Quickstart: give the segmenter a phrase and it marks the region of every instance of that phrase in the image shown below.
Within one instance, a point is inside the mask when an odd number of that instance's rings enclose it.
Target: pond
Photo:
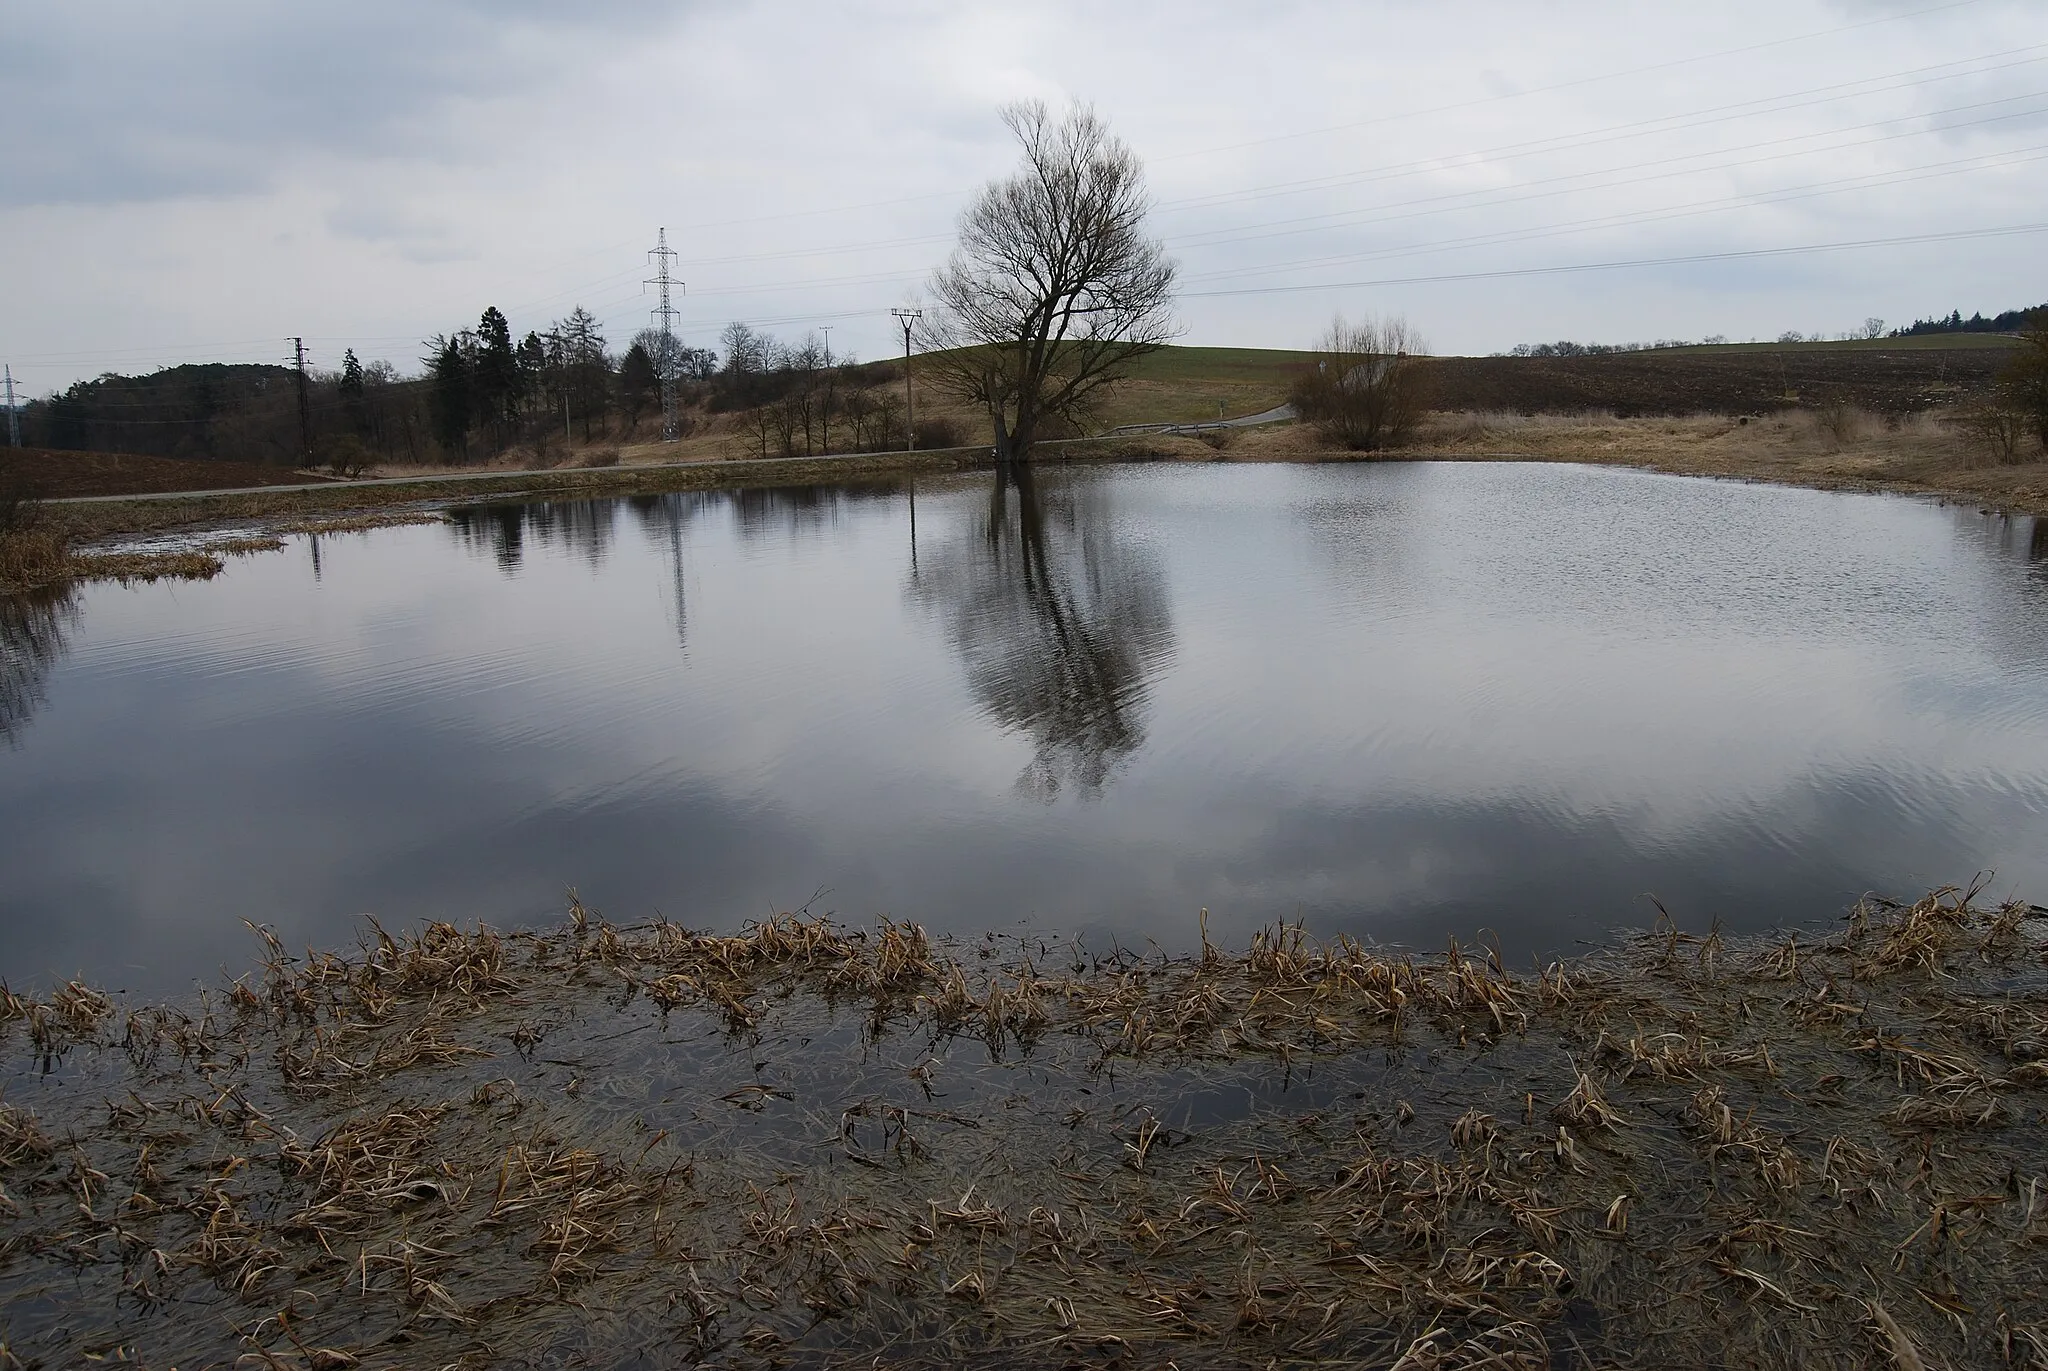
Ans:
[[[1990,894],[2048,898],[2048,523],[1920,502],[1555,465],[1408,464],[1045,468],[1021,488],[980,472],[897,483],[468,508],[445,524],[294,540],[205,584],[101,585],[0,610],[0,976],[19,986],[77,974],[109,987],[165,993],[247,967],[258,945],[241,921],[275,926],[289,947],[352,945],[366,913],[394,927],[434,917],[515,926],[558,921],[569,886],[608,917],[726,928],[782,908],[903,919],[972,938],[988,930],[1180,951],[1209,935],[1237,946],[1274,919],[1401,946],[1488,935],[1519,965],[1670,916],[1687,928],[1825,924],[1866,890],[1905,896],[1994,871]]]

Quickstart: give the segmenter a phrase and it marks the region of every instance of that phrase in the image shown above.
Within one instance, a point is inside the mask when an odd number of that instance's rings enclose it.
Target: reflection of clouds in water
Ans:
[[[1038,469],[1036,498],[983,472],[918,481],[914,562],[908,492],[687,493],[608,502],[612,515],[472,510],[469,534],[398,527],[334,543],[323,584],[243,563],[207,587],[92,587],[28,734],[0,767],[0,971],[160,984],[247,959],[243,914],[316,945],[350,940],[356,915],[553,920],[567,883],[620,919],[653,913],[717,927],[830,890],[818,907],[970,934],[1001,926],[1187,947],[1200,909],[1234,946],[1274,918],[1423,946],[1492,926],[1518,958],[1653,916],[1652,891],[1688,928],[1824,921],[1867,887],[1903,895],[1996,867],[1998,894],[2048,891],[2048,615],[2035,526],[1907,501],[1679,483],[1632,473],[1422,466]],[[1790,611],[1773,596],[1804,558],[1818,570]],[[1724,537],[1700,536],[1705,495],[1729,509]],[[1671,514],[1652,546],[1640,510],[1663,492]],[[1588,563],[1639,571],[1586,583]],[[498,570],[514,526],[524,562]]]
[[[974,697],[997,726],[1029,737],[1034,756],[1017,782],[1020,790],[1048,801],[1067,789],[1097,795],[1120,765],[1144,744],[1150,679],[1171,659],[1174,645],[1170,606],[1161,568],[1149,550],[1124,538],[1109,508],[1106,487],[1093,481],[1048,481],[1021,466],[994,476],[988,506],[950,539],[942,538],[912,583],[912,597],[939,610]]]
[[[0,598],[0,738],[12,743],[27,725],[36,709],[44,702],[44,684],[51,669],[67,650],[67,635],[77,624],[78,614],[75,593],[70,586]]]

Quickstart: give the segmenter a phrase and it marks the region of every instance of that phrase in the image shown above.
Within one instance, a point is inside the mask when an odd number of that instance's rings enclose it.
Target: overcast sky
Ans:
[[[317,5],[255,0],[0,0],[0,356],[36,395],[89,375],[203,360],[281,360],[301,333],[318,367],[337,366],[345,347],[414,370],[424,336],[469,325],[494,303],[521,333],[584,304],[620,344],[647,321],[646,254],[662,225],[678,253],[686,336],[705,345],[733,318],[791,337],[828,325],[833,351],[886,356],[901,346],[886,311],[916,298],[968,194],[1016,160],[996,107],[1018,97],[1091,101],[1148,164],[1158,234],[1181,263],[1187,343],[1302,347],[1335,313],[1402,312],[1440,352],[1493,352],[1520,341],[1841,333],[1864,320],[2042,303],[2048,290],[2048,5],[2039,0],[1736,0],[1682,7],[1616,0],[1266,3],[694,3],[690,0],[367,0]],[[1587,272],[1544,269],[1761,252]],[[1767,250],[1914,238],[1924,240],[1771,255]]]

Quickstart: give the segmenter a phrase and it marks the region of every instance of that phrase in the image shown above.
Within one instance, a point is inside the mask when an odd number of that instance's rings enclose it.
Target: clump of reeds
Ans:
[[[68,578],[67,548],[62,535],[50,529],[31,525],[24,527],[0,529],[0,594],[14,593],[41,588]]]
[[[210,579],[225,569],[221,557],[212,552],[192,550],[171,551],[137,551],[110,553],[71,553],[66,557],[65,576],[77,580],[115,580],[123,583],[152,583],[161,579]]]

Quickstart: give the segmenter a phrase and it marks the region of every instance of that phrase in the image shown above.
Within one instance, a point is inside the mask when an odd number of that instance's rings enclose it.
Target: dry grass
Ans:
[[[1931,495],[2033,513],[2048,513],[2048,453],[2018,454],[2027,461],[1999,462],[1954,414],[1934,412],[1887,420],[1843,405],[1826,411],[1794,410],[1748,419],[1718,415],[1626,419],[1602,412],[1534,415],[1476,412],[1431,415],[1408,446],[1380,456],[1395,460],[1490,460],[1563,461],[1634,467],[1673,474],[1736,478],[1827,489],[1878,490]],[[1229,460],[1308,461],[1347,460],[1348,454],[1329,452],[1311,430],[1297,424],[1247,431],[1228,455]]]
[[[70,550],[65,537],[57,530],[37,527],[0,535],[0,594],[25,592],[75,581],[115,580],[124,584],[165,579],[210,579],[224,569],[220,553],[240,554],[280,545],[273,539],[231,540],[216,550],[140,551],[113,553],[89,553]]]
[[[11,593],[41,587],[63,579],[66,560],[65,540],[53,530],[32,526],[0,531],[0,593]]]
[[[261,970],[194,1005],[129,1008],[79,984],[40,997],[0,991],[0,1042],[20,1060],[0,1120],[0,1345],[24,1364],[73,1365],[114,1352],[151,1366],[604,1366],[645,1355],[722,1365],[1394,1365],[1409,1367],[2048,1365],[2048,1300],[2036,1279],[2048,1225],[2048,1146],[2035,1126],[2048,1077],[2043,911],[1944,890],[1908,908],[1867,903],[1833,934],[1728,945],[1671,931],[1524,976],[1463,952],[1409,959],[1276,927],[1243,952],[1164,960],[997,943],[951,948],[902,923],[861,932],[786,914],[730,935],[611,925],[576,901],[562,931],[515,935],[436,924],[413,936],[374,930],[357,954],[289,957],[273,937]]]
[[[74,580],[114,580],[123,584],[152,583],[160,579],[210,579],[225,569],[221,557],[210,551],[182,550],[165,552],[142,551],[110,554],[73,553],[66,560],[65,577]]]

